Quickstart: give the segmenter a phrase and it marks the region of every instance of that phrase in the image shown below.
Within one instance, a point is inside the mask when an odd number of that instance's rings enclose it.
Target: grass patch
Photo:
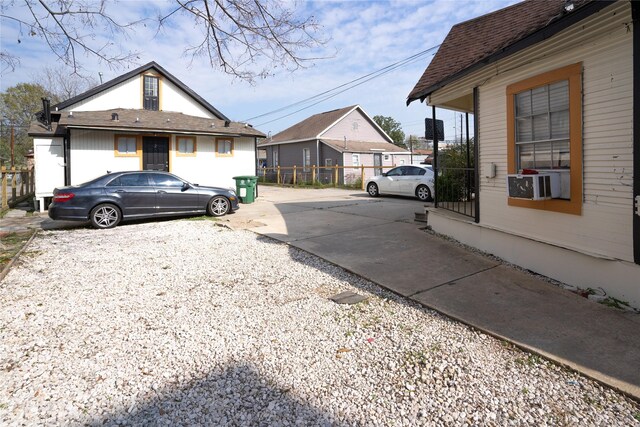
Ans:
[[[538,365],[541,361],[539,356],[533,354],[529,354],[526,358],[522,357],[519,357],[515,359],[515,363],[518,365],[522,366],[526,366],[533,367]]]
[[[183,220],[188,221],[219,221],[220,219],[216,217],[206,215],[202,215],[200,216],[188,217],[183,219]]]
[[[21,249],[35,232],[31,230],[24,232],[17,232],[0,235],[0,270],[2,270]]]

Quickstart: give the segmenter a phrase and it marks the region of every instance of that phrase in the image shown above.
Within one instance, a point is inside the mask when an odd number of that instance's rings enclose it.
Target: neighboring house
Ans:
[[[640,28],[636,28],[640,15],[640,2],[622,1],[533,1],[520,3],[454,26],[408,98],[408,103],[419,99],[434,107],[473,113],[476,143],[476,173],[478,209],[474,220],[435,208],[429,216],[429,223],[436,230],[528,269],[582,288],[602,288],[611,296],[640,307]],[[534,179],[529,175],[508,177],[532,168],[544,175],[540,200],[534,200]],[[548,198],[544,195],[547,183],[557,185]]]
[[[233,122],[159,65],[151,62],[73,98],[50,107],[50,118],[45,107],[39,121],[30,126],[29,135],[33,137],[36,175],[36,195],[41,211],[45,209],[55,187],[79,184],[106,173],[127,170],[162,170],[171,172],[193,183],[229,188],[234,186],[233,175],[256,175],[256,140],[265,135],[244,123]]]
[[[357,169],[363,166],[373,168],[365,168],[365,180],[371,176],[382,173],[382,169],[398,165],[410,163],[410,152],[393,144],[391,139],[366,113],[358,104],[349,107],[316,114],[261,142],[258,147],[266,149],[268,167],[289,167],[296,166],[303,171],[308,171],[313,165],[323,167],[344,166],[339,175],[339,183],[349,183],[360,177],[362,172]],[[327,170],[326,177],[330,177],[332,173]],[[381,169],[373,169],[376,165]]]

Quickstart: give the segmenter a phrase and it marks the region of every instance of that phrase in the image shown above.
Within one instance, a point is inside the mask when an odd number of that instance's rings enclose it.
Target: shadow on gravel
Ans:
[[[205,425],[216,426],[233,425],[262,426],[285,425],[326,426],[335,425],[337,420],[325,413],[294,397],[292,389],[271,383],[269,379],[261,376],[249,365],[241,364],[224,369],[221,373],[212,373],[200,379],[195,379],[185,386],[171,386],[155,391],[151,390],[144,396],[138,397],[135,403],[131,402],[129,408],[92,420],[89,424],[94,426],[107,425]],[[340,424],[358,425],[358,423],[347,420],[339,420]]]
[[[423,204],[384,198],[382,203],[364,203],[360,198],[350,200],[296,202],[291,200],[273,205],[281,212],[283,223],[263,234],[315,255],[376,283],[405,298],[431,308],[472,326],[578,370],[583,373],[636,396],[640,386],[640,370],[627,368],[640,364],[640,357],[635,349],[640,348],[640,337],[637,333],[637,320],[631,319],[628,314],[594,303],[540,279],[421,230],[423,225],[413,222],[413,214]],[[291,259],[300,258],[292,252]],[[292,203],[299,211],[291,210]]]

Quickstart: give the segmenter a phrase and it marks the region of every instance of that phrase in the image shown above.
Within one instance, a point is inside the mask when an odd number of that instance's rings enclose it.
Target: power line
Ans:
[[[338,86],[302,100],[277,109],[245,120],[247,122],[254,119],[271,115],[312,102],[313,103],[297,110],[293,112],[259,124],[256,127],[262,126],[287,117],[314,106],[376,78],[380,77],[399,68],[404,67],[418,61],[441,45],[437,45],[425,50],[412,55],[394,63]]]

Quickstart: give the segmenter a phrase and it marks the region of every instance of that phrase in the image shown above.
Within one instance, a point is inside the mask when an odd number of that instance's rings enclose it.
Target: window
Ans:
[[[569,89],[568,80],[561,81],[523,91],[514,95],[515,109],[515,136],[517,169],[540,169],[544,170],[555,169],[570,169],[569,124]]]
[[[273,150],[272,155],[273,163],[273,167],[277,167],[279,166],[278,161],[278,154],[277,147],[274,147]]]
[[[310,153],[310,149],[304,147],[303,152],[303,169],[304,173],[309,171],[309,167],[311,163]]]
[[[139,187],[144,186],[150,186],[148,178],[148,174],[135,173],[133,174],[129,174],[123,175],[111,181],[107,186],[135,186]]]
[[[360,167],[360,156],[361,155],[353,153],[355,154],[352,154],[352,164],[354,168],[359,167]]]
[[[391,169],[387,174],[387,176],[403,176],[403,168],[401,167],[396,167],[398,168]]]
[[[155,174],[150,174],[154,182],[156,187],[167,187],[180,188],[183,186],[184,182],[176,177],[171,175],[161,174],[153,173]]]
[[[218,138],[216,141],[216,156],[233,156],[234,144],[233,139],[229,139]]]
[[[133,135],[115,135],[115,145],[114,149],[115,153],[115,156],[122,157],[138,157],[137,146],[137,136]]]
[[[177,137],[176,139],[177,151],[176,156],[195,156],[196,152],[196,137]]]
[[[148,110],[159,111],[159,82],[158,77],[150,75],[145,75],[143,78],[143,109]]]
[[[534,208],[581,215],[582,192],[582,63],[577,63],[515,83],[507,87],[507,131],[508,174],[520,173],[524,169],[534,169],[540,171],[553,171],[560,173],[561,191],[561,198],[537,201],[509,198],[508,205]]]

